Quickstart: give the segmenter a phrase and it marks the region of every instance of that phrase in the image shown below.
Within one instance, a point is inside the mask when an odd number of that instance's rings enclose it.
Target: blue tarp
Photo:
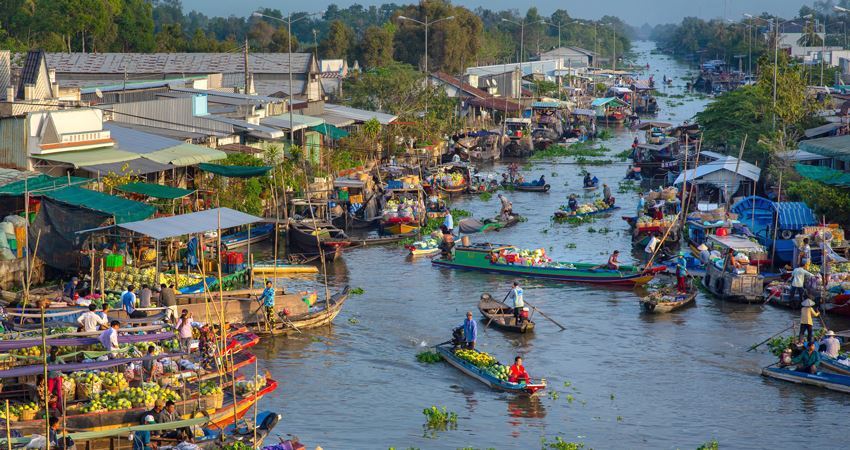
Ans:
[[[806,226],[816,225],[817,222],[810,208],[805,203],[799,202],[774,202],[773,204],[778,214],[778,225],[781,230],[800,230]]]
[[[531,104],[532,109],[533,108],[559,108],[561,107],[560,102],[554,101],[536,101]]]

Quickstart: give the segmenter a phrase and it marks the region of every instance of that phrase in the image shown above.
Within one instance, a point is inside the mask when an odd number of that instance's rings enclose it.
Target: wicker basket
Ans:
[[[9,421],[12,422],[18,421],[20,420],[19,416],[12,413],[10,413],[9,416]]]
[[[112,394],[116,394],[120,392],[123,389],[119,386],[117,385],[107,386],[106,389],[107,391]]]
[[[71,401],[76,400],[76,382],[72,379],[63,378],[62,389],[63,395],[67,401]]]
[[[223,392],[221,393],[217,393],[213,394],[210,396],[213,402],[212,404],[212,408],[215,409],[221,409],[223,406],[224,400],[224,396]]]
[[[89,399],[94,397],[100,394],[102,390],[101,381],[97,380],[93,383],[89,384],[81,383],[77,383],[76,388],[77,399]]]
[[[38,412],[39,411],[33,410],[22,410],[19,417],[20,421],[29,421],[34,420]]]
[[[5,354],[0,354],[0,370],[7,370],[13,367],[15,367],[15,363],[16,359],[11,355],[7,353],[3,353]]]

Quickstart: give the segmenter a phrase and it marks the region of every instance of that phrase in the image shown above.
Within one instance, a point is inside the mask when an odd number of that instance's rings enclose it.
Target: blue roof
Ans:
[[[614,102],[618,103],[623,106],[629,105],[616,97],[606,97],[604,98],[600,98],[594,99],[591,103],[591,107],[595,107],[607,105],[609,103]]]
[[[556,101],[536,101],[531,104],[532,109],[533,108],[560,108],[560,103]]]
[[[806,226],[816,225],[817,222],[811,210],[805,203],[799,202],[773,202],[763,197],[755,196],[751,196],[741,200],[731,207],[729,211],[749,218],[753,209],[764,211],[768,211],[778,214],[778,228],[781,230],[800,230]],[[771,228],[773,224],[768,224]]]

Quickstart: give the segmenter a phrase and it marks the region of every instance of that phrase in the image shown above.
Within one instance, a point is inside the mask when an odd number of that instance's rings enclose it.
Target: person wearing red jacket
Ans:
[[[519,355],[515,359],[515,363],[510,367],[509,372],[509,381],[513,383],[517,383],[523,380],[525,384],[530,384],[530,378],[522,364],[522,359]]]

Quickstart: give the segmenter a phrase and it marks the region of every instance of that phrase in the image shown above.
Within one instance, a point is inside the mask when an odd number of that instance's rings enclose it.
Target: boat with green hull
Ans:
[[[436,258],[431,261],[434,266],[448,268],[496,273],[518,277],[544,278],[557,281],[629,286],[645,284],[653,279],[656,273],[665,270],[665,266],[657,266],[647,269],[634,266],[621,265],[619,270],[611,270],[602,265],[583,263],[549,263],[529,265],[520,261],[506,258],[504,256],[518,253],[518,249],[512,246],[483,243],[466,246],[458,246],[452,259]]]

